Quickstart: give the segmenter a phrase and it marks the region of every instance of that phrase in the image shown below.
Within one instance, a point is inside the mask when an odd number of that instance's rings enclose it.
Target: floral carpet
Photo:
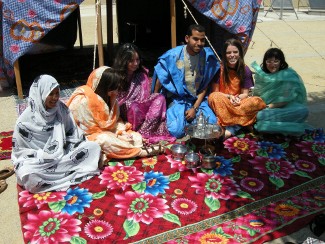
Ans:
[[[226,140],[217,150],[217,167],[212,170],[186,168],[185,163],[173,160],[168,149],[164,155],[156,157],[109,162],[100,175],[62,192],[51,192],[32,194],[18,187],[20,213],[23,235],[26,243],[53,243],[57,242],[76,243],[262,243],[291,233],[307,225],[312,218],[325,210],[325,155],[324,134],[322,128],[314,131],[308,131],[300,138],[291,137],[244,134]],[[194,149],[191,140],[188,146]]]
[[[11,155],[12,147],[12,135],[13,131],[9,131],[7,132],[0,132],[0,160],[9,159],[10,159]]]

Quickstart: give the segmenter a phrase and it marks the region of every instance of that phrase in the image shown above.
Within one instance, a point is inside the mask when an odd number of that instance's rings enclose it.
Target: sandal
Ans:
[[[101,152],[100,158],[98,163],[98,167],[100,170],[103,169],[107,164],[107,160],[108,162],[106,154],[103,152]]]
[[[1,193],[6,190],[8,185],[7,184],[5,180],[0,180],[0,193]]]
[[[165,147],[163,145],[159,144],[157,145],[153,145],[147,146],[145,145],[141,148],[146,151],[147,154],[146,157],[150,157],[159,155],[160,154],[165,153]]]
[[[0,180],[2,180],[6,179],[15,173],[14,168],[13,166],[10,166],[6,167],[2,170],[0,170]]]

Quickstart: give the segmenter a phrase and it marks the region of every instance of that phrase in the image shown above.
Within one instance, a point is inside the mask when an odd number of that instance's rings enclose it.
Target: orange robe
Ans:
[[[121,159],[136,157],[140,155],[142,144],[142,136],[138,133],[131,130],[131,123],[124,123],[119,117],[119,109],[117,99],[115,102],[114,106],[110,109],[103,99],[93,91],[95,91],[103,71],[108,67],[104,66],[93,71],[89,77],[86,85],[77,88],[73,93],[67,103],[73,115],[76,122],[81,129],[85,131],[86,136],[88,140],[95,141],[100,145],[102,150],[108,159],[116,158]]]
[[[222,126],[227,126],[236,125],[247,126],[252,125],[254,122],[255,124],[257,112],[267,107],[263,100],[259,97],[248,97],[241,100],[240,105],[234,106],[227,97],[222,94],[238,95],[241,93],[240,80],[235,70],[230,70],[230,84],[228,85],[224,82],[222,73],[224,69],[221,69],[219,85],[219,91],[215,91],[210,94],[208,98],[209,105],[215,113],[218,118],[218,124]]]

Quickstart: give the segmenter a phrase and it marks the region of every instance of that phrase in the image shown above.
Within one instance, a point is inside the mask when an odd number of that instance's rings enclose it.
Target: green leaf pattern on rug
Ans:
[[[119,163],[116,161],[110,161],[108,164],[108,166],[115,166]]]
[[[214,231],[211,233],[219,234],[227,238],[232,238],[232,236],[228,234],[225,233],[221,227],[219,227]]]
[[[284,182],[281,178],[273,177],[269,177],[270,182],[276,186],[276,189],[278,189],[284,186]]]
[[[169,175],[169,177],[168,177],[170,182],[175,181],[180,179],[180,172],[176,172],[176,173]]]
[[[106,195],[106,191],[100,191],[102,192],[94,193],[92,196],[92,198],[95,199],[99,199],[105,196]]]
[[[289,142],[285,142],[280,144],[282,148],[288,148],[289,146]]]
[[[219,209],[220,207],[220,201],[218,199],[214,199],[210,197],[208,198],[209,197],[205,197],[205,201],[206,205],[210,208],[210,213]]]
[[[249,193],[245,192],[240,190],[240,191],[237,192],[237,195],[242,198],[245,198],[255,200]]]
[[[208,174],[212,174],[213,173],[213,169],[208,169],[200,168],[201,171]]]
[[[73,236],[70,241],[70,244],[86,244],[87,242],[84,238],[76,236]]]
[[[257,151],[257,155],[262,157],[266,157],[267,159],[268,155],[268,154],[265,149],[258,149]]]
[[[237,138],[244,138],[245,137],[245,133],[241,133],[235,136],[239,137]]]
[[[311,179],[313,178],[309,176],[306,172],[302,171],[298,171],[300,170],[297,171],[294,173],[302,177],[305,177]]]
[[[236,156],[231,159],[231,161],[234,163],[236,163],[241,161],[241,156],[239,155]]]
[[[125,166],[132,166],[135,160],[133,159],[131,160],[125,160],[124,162]]]
[[[168,213],[166,214],[165,215],[164,213],[163,218],[173,223],[175,223],[179,225],[180,227],[181,225],[181,223],[178,216],[174,214]]]
[[[132,189],[136,191],[136,192],[143,193],[146,188],[146,182],[144,181],[136,184],[134,184],[132,185]]]
[[[259,232],[257,229],[255,230],[246,226],[239,226],[239,228],[240,228],[247,231],[247,233],[251,236],[257,235],[255,234]]]
[[[126,236],[124,239],[127,239],[128,237],[136,235],[139,231],[140,230],[140,226],[139,223],[136,222],[132,220],[125,220],[123,224],[123,227],[127,235]]]
[[[54,211],[54,212],[58,212],[62,210],[66,204],[66,201],[64,200],[60,201],[54,202],[49,202],[48,204],[50,209]]]

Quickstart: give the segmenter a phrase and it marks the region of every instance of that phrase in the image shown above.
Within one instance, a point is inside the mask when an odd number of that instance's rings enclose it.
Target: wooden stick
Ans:
[[[16,82],[17,91],[18,93],[18,97],[21,99],[23,99],[23,93],[21,79],[19,63],[19,59],[17,59],[14,63],[14,70]]]
[[[113,62],[113,23],[113,1],[111,0],[106,0],[106,7],[107,25],[107,45],[108,61],[108,65],[111,66]]]
[[[172,48],[176,47],[176,16],[176,9],[175,0],[170,0],[170,7],[171,23],[171,44]]]
[[[97,12],[96,10],[97,18],[97,30],[98,48],[99,66],[99,67],[104,66],[104,61],[103,48],[103,44],[102,27],[101,10],[101,3],[99,0],[99,4],[96,4]]]

